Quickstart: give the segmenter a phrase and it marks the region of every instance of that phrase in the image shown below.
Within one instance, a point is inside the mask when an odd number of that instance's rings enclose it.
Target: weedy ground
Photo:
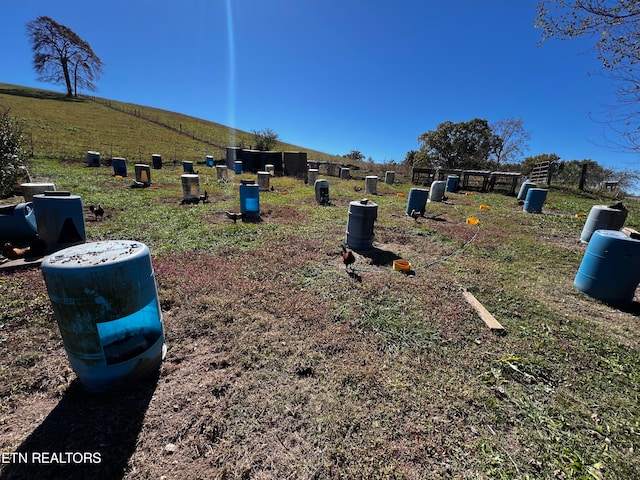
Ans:
[[[610,200],[551,187],[542,215],[524,213],[513,196],[473,191],[450,194],[446,203],[429,203],[425,217],[415,221],[404,213],[411,185],[403,178],[393,185],[378,182],[378,194],[369,196],[378,206],[373,250],[356,253],[355,272],[349,275],[340,261],[340,244],[344,242],[349,202],[364,197],[362,181],[329,178],[331,206],[318,206],[312,187],[292,178],[272,178],[273,191],[260,193],[261,221],[232,223],[223,212],[238,211],[238,183],[254,176],[230,174],[230,183],[218,182],[214,169],[200,167],[200,187],[209,193],[209,204],[179,205],[182,195],[179,169],[152,170],[152,188],[130,189],[131,178],[117,179],[107,167],[89,168],[79,164],[39,161],[31,168],[37,176],[81,196],[85,207],[99,203],[107,210],[103,222],[86,213],[87,240],[130,239],[144,242],[151,249],[169,354],[157,374],[124,390],[94,396],[83,391],[68,363],[40,270],[36,268],[0,271],[0,452],[99,452],[101,464],[24,464],[16,461],[0,465],[0,478],[31,478],[302,479],[365,478],[627,479],[640,477],[640,371],[638,303],[625,310],[609,307],[576,291],[572,284],[586,247],[578,241],[585,218],[575,216]],[[462,297],[461,288],[469,289],[505,327],[505,335],[492,333]],[[410,275],[393,271],[392,262],[399,257],[412,262]],[[624,200],[630,210],[627,225],[640,223],[638,203]],[[479,218],[478,226],[466,223],[467,217]]]

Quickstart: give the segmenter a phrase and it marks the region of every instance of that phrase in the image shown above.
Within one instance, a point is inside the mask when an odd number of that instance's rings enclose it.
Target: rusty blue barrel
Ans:
[[[90,391],[102,391],[114,389],[136,381],[158,369],[166,352],[161,311],[158,298],[155,278],[148,247],[140,242],[124,240],[87,243],[67,248],[45,257],[41,267],[47,289],[61,334],[68,359],[81,384]]]

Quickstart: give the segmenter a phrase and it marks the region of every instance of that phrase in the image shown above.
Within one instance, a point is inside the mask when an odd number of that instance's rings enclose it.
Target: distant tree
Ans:
[[[411,167],[428,166],[428,160],[426,156],[422,151],[416,150],[409,150],[406,154],[404,159],[402,163],[406,166]]]
[[[580,186],[583,188],[594,189],[599,187],[604,181],[612,177],[613,170],[605,168],[593,160],[589,159],[583,160],[575,160],[558,162],[557,167],[554,171],[553,177],[554,183],[575,186]],[[583,178],[583,170],[586,174]]]
[[[67,96],[77,95],[77,89],[82,88],[92,91],[96,90],[95,82],[100,76],[102,72],[103,62],[93,51],[89,44],[78,36],[74,31],[46,16],[41,16],[36,19],[27,23],[26,27],[34,55],[33,60],[34,69],[39,76],[37,80],[57,84],[64,84],[67,91]]]
[[[549,162],[555,166],[560,161],[560,157],[554,153],[549,154],[539,154],[534,156],[526,157],[523,161],[521,165],[521,171],[525,176],[532,172],[534,165],[545,162]]]
[[[252,130],[254,141],[254,149],[262,151],[270,151],[278,144],[279,135],[271,129],[268,128],[263,130]]]
[[[436,130],[425,132],[418,137],[421,152],[433,166],[443,168],[457,168],[478,169],[491,168],[493,165],[490,158],[495,155],[501,146],[502,139],[493,132],[487,121],[477,118],[467,122],[454,123],[449,121],[439,124]]]
[[[617,86],[618,102],[617,108],[608,121],[614,130],[627,140],[628,146],[634,150],[640,150],[640,131],[636,128],[640,114],[640,53],[640,43],[637,38],[640,27],[640,2],[633,0],[546,0],[538,2],[536,26],[542,30],[541,44],[552,38],[565,39],[572,39],[576,37],[587,37],[592,38],[604,69],[614,81]]]
[[[357,150],[352,150],[347,154],[343,155],[343,158],[347,158],[351,160],[360,161],[364,161],[365,157],[366,158],[364,154]]]
[[[526,131],[524,128],[522,119],[508,118],[497,121],[491,126],[493,133],[499,137],[500,141],[497,145],[495,152],[495,167],[497,168],[507,163],[515,163],[523,154],[528,148],[528,142],[530,139],[530,132]]]
[[[24,140],[21,123],[16,119],[11,117],[9,109],[1,108],[0,111],[0,198],[3,198],[11,194],[12,189],[21,173],[21,169],[24,165],[22,158]]]

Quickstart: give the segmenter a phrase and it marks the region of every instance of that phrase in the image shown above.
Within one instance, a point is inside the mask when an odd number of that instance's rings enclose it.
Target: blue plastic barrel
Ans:
[[[620,230],[624,225],[628,213],[628,209],[616,209],[603,205],[594,205],[591,209],[581,233],[580,240],[584,243],[588,243],[595,230]]]
[[[455,192],[458,190],[459,176],[455,175],[449,175],[447,178],[446,187],[446,191],[449,192]]]
[[[429,191],[428,189],[416,188],[411,188],[409,194],[406,210],[406,214],[410,215],[413,210],[423,213],[426,209],[426,205],[428,197]]]
[[[258,184],[245,182],[242,182],[240,186],[240,209],[241,213],[245,214],[247,218],[254,218],[259,217],[260,208],[259,197],[260,188]]]
[[[183,172],[188,174],[192,174],[194,173],[193,162],[191,161],[183,161],[182,164],[183,168]]]
[[[215,163],[213,156],[206,156],[205,161],[206,166],[211,167],[212,167],[216,164]]]
[[[101,157],[99,152],[93,151],[87,151],[87,163],[89,167],[100,167]]]
[[[243,171],[242,166],[242,161],[234,161],[233,165],[234,167],[234,173],[237,174],[242,174]]]
[[[612,305],[625,306],[632,302],[637,287],[640,282],[640,241],[628,237],[619,231],[607,230],[596,230],[591,238],[574,281],[575,288],[591,297]]]
[[[522,183],[517,196],[517,200],[525,201],[527,193],[530,188],[536,188],[537,186],[538,185],[528,180]]]
[[[53,251],[86,242],[86,233],[84,212],[81,196],[71,195],[66,192],[49,192],[47,193],[34,195],[33,202],[39,239],[45,243],[48,251]]]
[[[41,268],[69,361],[81,384],[90,391],[103,391],[121,387],[150,374],[159,367],[165,354],[164,334],[155,278],[148,247],[140,242],[122,240],[88,243],[64,249],[43,259]]]
[[[124,158],[117,157],[112,159],[112,164],[114,172],[114,176],[119,176],[126,177],[127,175],[127,166],[126,159]]]
[[[162,156],[159,154],[152,154],[152,164],[154,169],[161,169],[162,167]]]
[[[5,241],[10,241],[22,239],[35,239],[37,236],[37,225],[32,201],[18,204],[0,206],[0,240]]]
[[[374,223],[377,217],[378,205],[364,198],[363,200],[353,201],[349,204],[347,228],[346,229],[346,242],[349,247],[354,250],[366,250],[371,248],[374,240]]]
[[[536,188],[529,188],[527,192],[526,198],[524,203],[523,210],[528,213],[541,213],[547,194],[548,190],[544,189]]]

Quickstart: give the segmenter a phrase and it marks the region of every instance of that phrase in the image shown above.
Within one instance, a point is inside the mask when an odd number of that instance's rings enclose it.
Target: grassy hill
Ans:
[[[111,132],[125,122],[160,141],[168,134],[197,160],[210,150],[198,141],[89,100],[78,102],[1,93],[0,104],[11,98],[14,113],[36,123],[51,146],[39,146],[30,167],[34,176],[83,197],[87,241],[130,239],[147,244],[152,254],[168,352],[159,374],[122,391],[95,396],[82,391],[68,362],[42,275],[38,268],[0,269],[0,452],[98,452],[100,464],[0,462],[0,478],[67,478],[368,479],[640,479],[640,305],[638,297],[626,308],[614,308],[578,292],[572,284],[587,247],[578,240],[590,207],[614,201],[552,186],[541,214],[526,214],[512,196],[474,191],[449,193],[447,202],[428,203],[425,218],[414,220],[405,213],[410,184],[403,180],[392,185],[378,184],[378,194],[368,196],[378,207],[373,248],[356,254],[355,271],[348,275],[341,258],[350,202],[362,198],[363,180],[330,179],[330,207],[318,206],[311,187],[294,178],[272,178],[273,191],[260,192],[260,221],[232,223],[224,214],[239,209],[239,183],[253,174],[230,175],[229,182],[218,182],[214,169],[200,168],[200,186],[210,194],[208,204],[182,205],[181,166],[152,170],[151,188],[131,188],[132,178],[116,178],[109,167],[89,168],[83,162],[86,149],[100,148],[98,127],[82,126],[98,111]],[[504,336],[491,332],[464,298],[462,288],[471,292],[505,328]],[[50,123],[56,109],[69,108],[85,121]],[[640,205],[634,200],[623,200],[629,209],[627,226],[640,227]],[[136,159],[137,140],[123,129],[121,146]],[[411,275],[394,272],[391,263],[400,257],[412,263]],[[86,206],[99,203],[107,210],[103,221],[96,221]],[[51,102],[47,116],[38,114],[39,102]],[[156,153],[150,145],[141,158]],[[466,222],[469,217],[480,219],[477,226]]]
[[[12,115],[25,121],[29,152],[34,158],[64,160],[85,160],[87,150],[99,151],[105,158],[123,157],[133,162],[150,162],[151,154],[161,154],[165,160],[203,161],[207,155],[213,155],[217,159],[225,158],[226,147],[244,145],[247,149],[253,142],[252,134],[230,128],[220,124],[160,109],[82,95],[77,98],[69,98],[61,93],[0,83],[0,106],[10,108]],[[274,149],[284,151],[306,151],[310,160],[337,161],[340,157],[281,142]]]

